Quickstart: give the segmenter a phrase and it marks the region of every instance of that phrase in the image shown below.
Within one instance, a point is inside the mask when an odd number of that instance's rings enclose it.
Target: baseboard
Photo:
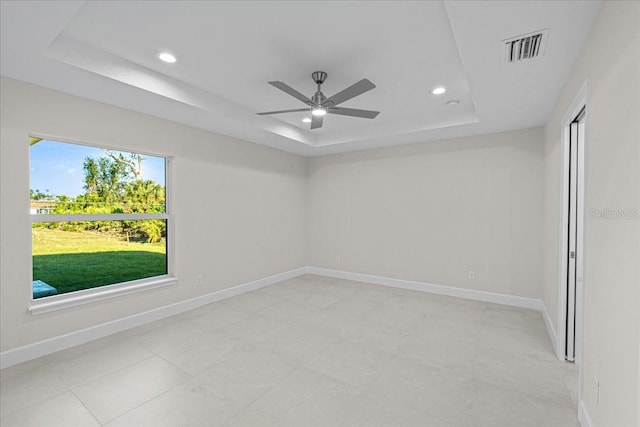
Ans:
[[[357,281],[462,298],[533,309],[542,311],[551,339],[555,342],[555,334],[541,300],[495,293],[438,285],[428,283],[399,279],[313,267],[304,267],[246,283],[127,317],[13,349],[0,353],[0,368],[8,367],[91,341],[203,306],[221,300],[283,281],[306,273]]]
[[[549,338],[552,344],[555,353],[560,359],[560,355],[558,347],[557,338],[556,332],[552,322],[549,314],[543,302],[541,305],[541,311]],[[563,356],[560,360],[564,360]]]
[[[582,399],[579,403],[578,408],[578,419],[580,423],[581,427],[594,427],[583,400]]]
[[[101,338],[126,330],[197,308],[215,302],[286,280],[306,273],[307,268],[304,267],[256,280],[162,307],[77,331],[6,351],[0,353],[0,369],[11,366]]]
[[[541,310],[542,305],[542,301],[537,299],[480,291],[421,282],[357,273],[348,272],[315,267],[306,267],[306,273],[357,281],[417,291],[428,292],[443,295],[488,302],[537,310]]]

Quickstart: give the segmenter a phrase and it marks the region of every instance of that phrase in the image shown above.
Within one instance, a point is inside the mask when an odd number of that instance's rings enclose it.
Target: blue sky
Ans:
[[[47,140],[43,140],[30,147],[30,189],[43,191],[47,190],[54,195],[66,195],[72,197],[82,194],[84,181],[83,164],[86,157],[92,157],[96,158],[105,155],[103,149],[80,145]],[[165,186],[165,173],[164,158],[147,155],[143,155],[142,178],[151,180]],[[116,154],[121,152],[111,151]],[[125,155],[130,154],[123,151]]]

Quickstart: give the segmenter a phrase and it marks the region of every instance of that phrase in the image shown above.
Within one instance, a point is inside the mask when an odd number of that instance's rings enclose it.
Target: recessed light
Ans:
[[[312,118],[306,117],[302,119],[302,122],[307,123],[309,123],[313,120],[311,119]]]
[[[442,87],[437,87],[433,89],[432,89],[431,93],[434,95],[440,95],[445,93],[446,92],[446,88]]]
[[[451,106],[451,107],[459,105],[460,102],[457,100],[451,100],[446,103],[447,106]]]
[[[173,54],[166,52],[161,52],[158,54],[158,58],[162,61],[168,63],[174,63],[178,60],[176,58]]]
[[[312,115],[317,116],[323,116],[327,114],[327,112],[326,108],[322,107],[317,107],[312,110]]]

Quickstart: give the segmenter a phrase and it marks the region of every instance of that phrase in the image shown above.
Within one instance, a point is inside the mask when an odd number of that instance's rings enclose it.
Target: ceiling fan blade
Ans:
[[[326,100],[324,104],[332,103],[332,105],[337,105],[359,95],[368,91],[376,87],[372,82],[367,79],[363,79],[358,82],[347,88],[335,94]]]
[[[285,83],[280,81],[270,81],[268,83],[277,88],[298,99],[304,103],[308,105],[313,105],[313,102],[307,97]]]
[[[328,113],[355,117],[373,119],[380,113],[377,111],[348,108],[338,107],[328,108]]]
[[[298,112],[305,112],[309,111],[309,108],[302,108],[300,109],[293,109],[285,110],[273,111],[257,113],[255,114],[262,115],[268,115],[285,113]]]
[[[323,123],[323,116],[312,115],[311,129],[314,129],[322,127]]]

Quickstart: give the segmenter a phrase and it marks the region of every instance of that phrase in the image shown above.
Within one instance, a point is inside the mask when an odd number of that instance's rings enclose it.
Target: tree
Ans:
[[[164,212],[165,206],[165,192],[162,186],[150,180],[137,180],[127,184],[123,198],[124,206],[124,211],[128,213],[147,213]],[[124,225],[124,230],[127,235],[127,239],[132,234],[144,237],[150,243],[154,243],[160,241],[166,234],[166,223],[162,220],[144,220],[140,221],[126,221]]]
[[[132,153],[128,155],[120,153],[116,154],[106,149],[104,155],[96,158],[90,157],[85,158],[83,165],[84,175],[84,194],[80,195],[73,199],[60,199],[56,209],[58,213],[156,213],[165,212],[165,190],[163,186],[150,180],[142,180],[142,164],[144,159],[141,155]],[[151,243],[157,242],[166,236],[166,224],[164,220],[146,220],[88,221],[67,224],[77,229],[115,232],[127,238],[143,239]]]
[[[142,155],[134,153],[130,153],[130,157],[126,158],[121,152],[117,155],[113,154],[110,150],[104,150],[107,156],[108,156],[114,161],[120,164],[125,166],[133,176],[135,180],[140,180],[142,172],[142,163],[143,159]]]
[[[165,195],[164,188],[160,185],[150,180],[137,180],[127,184],[124,192],[123,201],[127,207],[128,212],[142,212],[146,213],[155,212],[164,212]]]
[[[85,173],[85,194],[90,199],[101,202],[108,203],[119,200],[123,195],[125,185],[129,179],[125,164],[118,162],[106,157],[100,157],[96,159],[87,156],[83,164],[83,168]]]
[[[54,199],[54,195],[50,194],[49,190],[47,188],[43,193],[41,190],[37,189],[36,190],[30,189],[30,199],[35,201],[38,200],[50,200]]]

